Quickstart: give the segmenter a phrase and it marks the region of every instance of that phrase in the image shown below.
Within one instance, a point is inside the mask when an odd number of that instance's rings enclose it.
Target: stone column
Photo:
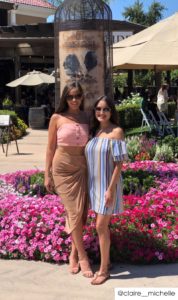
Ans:
[[[16,11],[15,10],[11,10],[8,12],[9,26],[14,25],[16,25]]]

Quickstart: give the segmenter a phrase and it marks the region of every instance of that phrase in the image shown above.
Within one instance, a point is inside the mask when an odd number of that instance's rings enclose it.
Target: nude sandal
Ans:
[[[102,284],[107,280],[109,279],[110,275],[108,272],[103,272],[99,273],[101,272],[96,272],[94,278],[91,282],[92,285],[98,285]]]
[[[88,278],[92,278],[93,277],[93,273],[90,266],[89,261],[86,259],[81,259],[83,260],[79,260],[80,270],[81,268],[82,274],[83,276]]]
[[[79,262],[75,261],[77,260],[71,259],[69,256],[69,272],[74,275],[75,274],[76,274],[80,271],[80,267]]]

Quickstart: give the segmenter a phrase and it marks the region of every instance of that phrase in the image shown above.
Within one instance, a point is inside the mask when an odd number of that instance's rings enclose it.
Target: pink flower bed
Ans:
[[[135,170],[142,169],[147,170],[151,173],[159,173],[157,180],[160,188],[152,188],[143,196],[128,195],[124,197],[125,210],[122,214],[113,216],[111,222],[111,237],[112,241],[111,252],[111,258],[115,261],[141,263],[160,262],[174,262],[178,260],[178,165],[147,161],[124,164],[124,170],[130,169]],[[15,177],[19,172],[11,174],[1,175],[0,194],[0,257],[7,258],[39,259],[51,262],[67,262],[71,244],[71,239],[64,231],[65,219],[64,210],[59,198],[55,195],[47,195],[43,197],[37,197],[23,196],[14,191],[13,182]],[[89,211],[87,224],[84,229],[84,238],[85,246],[91,258],[96,261],[99,256],[98,245],[98,241],[95,229],[95,214],[91,211]],[[27,176],[34,173],[34,171],[21,172]]]

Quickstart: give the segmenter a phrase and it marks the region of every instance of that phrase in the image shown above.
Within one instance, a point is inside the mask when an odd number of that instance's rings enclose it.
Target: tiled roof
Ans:
[[[52,9],[56,9],[57,8],[48,2],[44,0],[0,0],[0,2],[4,2],[16,4],[22,4],[27,5],[40,7]]]

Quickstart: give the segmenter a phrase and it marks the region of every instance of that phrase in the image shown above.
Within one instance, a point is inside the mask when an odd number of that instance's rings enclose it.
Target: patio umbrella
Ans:
[[[170,17],[163,20],[124,40],[113,45],[113,66],[122,69],[148,69],[163,70],[178,69],[178,12]]]
[[[10,82],[11,83],[6,84],[6,86],[11,87],[16,87],[20,85],[29,86],[37,86],[44,83],[49,84],[55,83],[55,78],[53,75],[49,75],[39,71],[35,71],[29,72],[25,75],[15,80]],[[37,88],[35,88],[35,104],[37,104]]]
[[[25,75],[7,84],[5,84],[9,87],[16,87],[20,85],[29,86],[36,86],[44,83],[49,84],[55,83],[55,79],[54,76],[43,73],[39,71],[35,71],[29,72]]]

